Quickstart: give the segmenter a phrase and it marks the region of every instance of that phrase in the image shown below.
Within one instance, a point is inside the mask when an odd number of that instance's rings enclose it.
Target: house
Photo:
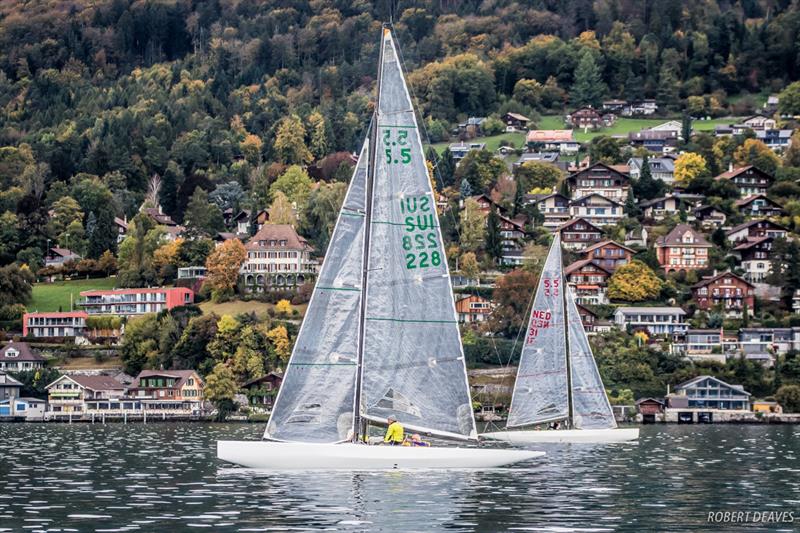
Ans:
[[[486,216],[491,212],[493,206],[497,208],[498,213],[502,212],[502,208],[496,204],[494,202],[488,195],[484,194],[478,194],[480,195],[471,196],[470,199],[474,200],[478,205],[481,212]]]
[[[674,387],[674,395],[685,401],[676,403],[675,407],[683,407],[691,409],[704,409],[737,410],[748,411],[751,394],[743,389],[741,385],[732,385],[712,376],[702,375]],[[673,398],[670,396],[670,407],[673,407]]]
[[[800,349],[800,328],[777,328],[760,327],[756,328],[740,328],[738,332],[739,348],[746,358],[771,366],[775,355],[783,355],[792,350]]]
[[[585,305],[599,305],[608,303],[607,294],[607,283],[612,273],[609,269],[604,267],[592,259],[582,259],[567,266],[564,271],[564,277],[567,283],[572,287],[576,302]]]
[[[657,417],[663,415],[666,404],[664,401],[657,399],[648,397],[646,398],[641,398],[635,402],[637,410],[642,416],[642,423],[654,423]]]
[[[617,268],[630,262],[636,253],[633,249],[610,240],[606,240],[589,246],[580,253],[586,259],[591,259],[596,263],[613,273]]]
[[[743,278],[731,272],[723,272],[703,279],[692,286],[692,297],[696,301],[698,308],[704,311],[712,311],[719,308],[728,317],[741,318],[745,313],[752,317],[755,301],[755,286]]]
[[[645,99],[643,100],[635,101],[624,106],[622,110],[622,115],[626,116],[643,115],[653,115],[658,109],[658,105],[654,99]]]
[[[685,319],[686,312],[679,307],[672,307],[661,306],[657,307],[618,307],[614,314],[614,321],[618,328],[636,331],[643,330],[652,336],[672,336],[678,334],[684,334],[688,328]]]
[[[765,115],[772,115],[777,112],[779,101],[779,96],[774,94],[768,96],[767,100],[764,104],[763,108],[764,108]]]
[[[724,225],[727,219],[727,215],[725,213],[713,206],[707,205],[701,205],[692,210],[692,214],[703,230],[710,230],[718,228]]]
[[[16,372],[40,369],[46,365],[46,360],[40,355],[34,352],[26,342],[17,342],[11,341],[0,350],[0,371]]]
[[[735,205],[744,216],[749,217],[775,217],[785,215],[786,213],[780,204],[762,194],[759,194],[735,201]]]
[[[570,202],[570,215],[574,218],[583,218],[594,224],[599,226],[608,225],[614,225],[624,217],[624,206],[620,203],[596,193],[592,193],[583,197]]]
[[[248,402],[250,406],[268,411],[271,410],[278,392],[281,386],[283,378],[283,374],[276,372],[270,372],[265,375],[247,382],[241,387],[248,398]]]
[[[127,235],[128,224],[126,218],[122,219],[118,217],[115,217],[114,220],[115,227],[117,231],[117,244],[121,243]]]
[[[538,199],[536,203],[537,209],[544,218],[543,226],[551,231],[571,219],[569,203],[569,198],[558,193],[554,193]]]
[[[231,224],[236,226],[234,227],[236,228],[235,235],[249,235],[250,231],[251,219],[250,221],[251,211],[249,210],[240,210],[236,215],[231,218]]]
[[[143,370],[138,375],[128,392],[128,396],[140,401],[143,409],[170,411],[176,415],[195,415],[201,412],[204,399],[204,382],[197,372],[193,370]]]
[[[739,260],[739,265],[744,271],[744,278],[751,283],[763,283],[771,272],[771,263],[770,256],[774,241],[774,237],[763,236],[741,241],[734,248],[732,252],[735,257]]]
[[[23,386],[22,383],[12,377],[3,371],[0,371],[0,400],[7,400],[17,398]]]
[[[739,225],[727,231],[726,232],[726,238],[733,243],[739,243],[743,241],[762,237],[785,238],[788,233],[788,229],[778,224],[767,219],[754,219]]]
[[[673,343],[672,348],[673,352],[681,353],[691,360],[712,360],[721,363],[726,363],[726,352],[724,341],[724,332],[720,329],[689,329],[684,336],[683,343]]]
[[[648,220],[661,221],[667,217],[676,214],[680,211],[681,203],[680,199],[674,195],[667,195],[668,196],[651,199],[647,201],[639,202],[640,209],[642,208],[644,218]]]
[[[647,248],[648,238],[648,233],[647,229],[643,226],[639,227],[631,230],[626,233],[625,238],[624,244],[627,246],[637,246],[643,248]]]
[[[524,221],[521,219],[511,219],[498,213],[502,255],[501,259],[503,264],[512,265],[521,265],[524,259],[523,254],[523,242],[526,234],[524,226]]]
[[[48,393],[48,409],[47,414],[48,418],[57,418],[64,415],[69,416],[75,415],[80,416],[89,410],[88,401],[93,400],[100,400],[119,399],[124,395],[125,389],[124,385],[112,377],[103,375],[63,375],[49,384],[44,388]]]
[[[621,114],[623,110],[628,104],[627,100],[614,99],[602,101],[602,110],[605,111],[618,114]]]
[[[614,114],[609,112],[602,114],[590,106],[584,106],[566,115],[565,119],[565,123],[569,126],[580,129],[594,129],[612,126],[616,118]]]
[[[577,303],[576,307],[581,320],[582,325],[587,334],[591,334],[595,333],[595,328],[599,321],[597,314],[582,305],[578,304]]]
[[[766,195],[768,189],[774,181],[773,176],[751,165],[734,169],[730,169],[716,177],[717,180],[731,180],[739,190],[740,196],[745,197],[756,195]]]
[[[53,312],[41,313],[37,312],[29,313],[24,313],[22,321],[23,333],[23,337],[48,338],[79,337],[84,335],[88,314],[84,311],[74,311],[70,312]]]
[[[246,290],[252,292],[263,292],[271,289],[296,287],[314,279],[317,272],[317,261],[311,258],[314,249],[303,237],[299,236],[292,225],[266,224],[246,243],[247,257],[240,270],[240,274]]]
[[[479,135],[481,132],[481,125],[485,119],[485,117],[469,117],[465,123],[460,123],[458,126],[459,134],[467,138],[472,138]]]
[[[783,414],[783,409],[781,405],[774,401],[756,400],[752,402],[752,411],[755,413],[770,414],[772,413],[777,414]]]
[[[580,143],[574,139],[573,130],[531,130],[527,132],[526,141],[527,146],[530,151],[557,151],[563,154],[576,154],[580,148]]]
[[[602,240],[603,234],[601,229],[587,221],[580,218],[576,218],[568,221],[556,229],[561,235],[562,244],[564,248],[572,250],[582,250],[591,244]]]
[[[83,258],[76,253],[66,248],[54,247],[53,246],[45,257],[45,266],[50,267],[61,267],[65,262],[72,261],[79,261]]]
[[[460,142],[460,143],[449,144],[449,150],[454,161],[458,162],[466,156],[471,151],[480,151],[485,149],[485,143],[470,143]]]
[[[756,138],[766,144],[770,148],[775,151],[782,151],[788,148],[791,144],[791,140],[794,130],[788,129],[768,129],[756,131]]]
[[[560,160],[560,152],[551,151],[549,152],[526,152],[522,153],[518,160],[513,163],[513,167],[516,168],[529,162],[549,164],[554,166],[565,172],[569,166],[569,162]]]
[[[470,323],[483,322],[487,320],[493,308],[491,300],[477,295],[471,295],[457,299],[455,303],[459,322],[468,324]]]
[[[630,132],[628,135],[629,144],[634,147],[642,147],[651,152],[658,153],[668,153],[674,151],[677,146],[679,137],[678,132],[670,130],[662,131],[648,129],[644,129],[638,132]]]
[[[39,421],[44,420],[46,409],[46,401],[41,399],[28,397],[16,397],[18,398],[0,400],[0,417],[7,416],[22,418],[26,421]]]
[[[686,224],[679,224],[665,236],[657,238],[655,244],[657,259],[666,273],[675,272],[683,270],[705,269],[708,265],[709,250],[713,247],[705,238],[705,237]]]
[[[194,300],[194,293],[191,289],[184,287],[160,287],[156,288],[120,289],[82,291],[80,295],[82,299],[78,300],[77,305],[82,308],[90,315],[113,315],[128,316],[159,312],[163,310],[169,310],[180,306],[192,304]]]
[[[177,275],[177,279],[187,279],[191,280],[200,279],[200,280],[205,279],[207,274],[207,270],[205,266],[190,266],[188,267],[182,267],[178,268]]]
[[[670,120],[652,127],[646,129],[653,131],[674,131],[678,136],[678,138],[682,140],[682,135],[683,125],[681,121],[675,120]]]
[[[630,186],[630,179],[628,175],[604,163],[596,163],[584,169],[577,171],[566,178],[572,200],[593,194],[597,194],[624,205],[627,198]]]
[[[670,184],[674,183],[674,164],[675,160],[671,157],[653,157],[648,159],[648,163],[652,177],[665,183]],[[632,179],[640,180],[644,159],[635,157],[628,160],[629,174]]]
[[[507,112],[500,118],[506,126],[506,132],[524,131],[527,129],[527,125],[530,120],[528,117],[517,113]]]
[[[755,114],[732,126],[734,135],[743,135],[748,129],[756,131],[763,130],[775,129],[777,125],[776,119],[759,114]]]

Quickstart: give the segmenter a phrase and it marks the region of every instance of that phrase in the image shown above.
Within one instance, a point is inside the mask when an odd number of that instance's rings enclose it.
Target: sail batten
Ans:
[[[556,233],[541,273],[532,308],[529,316],[507,423],[507,427],[519,427],[567,419],[569,415],[569,400],[567,366],[566,337],[564,330],[565,315],[564,302],[564,290],[560,235]]]

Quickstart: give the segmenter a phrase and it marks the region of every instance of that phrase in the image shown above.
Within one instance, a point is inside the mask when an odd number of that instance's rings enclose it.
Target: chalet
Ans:
[[[729,124],[724,124],[722,125],[716,125],[714,128],[714,137],[728,137],[733,135],[733,127]]]
[[[645,331],[652,336],[672,336],[676,334],[684,334],[688,328],[685,319],[686,312],[679,307],[617,307],[614,316],[615,323],[619,329],[629,329],[633,331]]]
[[[613,200],[596,193],[592,193],[583,197],[570,202],[570,214],[572,218],[583,218],[594,224],[599,226],[608,225],[614,225],[624,217],[624,206]]]
[[[317,261],[311,258],[313,247],[288,224],[266,224],[246,243],[247,257],[240,270],[240,274],[246,290],[252,292],[262,292],[273,289],[299,286],[315,277],[317,270]]]
[[[23,336],[26,337],[51,339],[69,337],[78,337],[83,336],[86,328],[86,322],[89,314],[85,311],[73,311],[69,312],[43,312],[25,313],[22,320]]]
[[[516,113],[508,112],[503,115],[501,119],[506,126],[506,132],[524,131],[527,129],[527,125],[530,121],[529,117]]]
[[[45,265],[49,267],[59,267],[69,261],[79,261],[83,258],[76,253],[66,248],[54,247],[53,246],[45,257]]]
[[[635,101],[623,107],[622,114],[625,116],[631,116],[642,115],[646,116],[654,114],[658,109],[658,105],[654,99],[645,99],[643,100]]]
[[[729,272],[724,272],[703,279],[699,282],[692,286],[692,295],[697,304],[698,308],[704,311],[712,311],[716,309],[721,309],[727,317],[741,318],[745,312],[752,317],[754,305],[755,288],[752,284],[736,274]]]
[[[788,129],[768,129],[756,131],[756,138],[762,141],[770,148],[775,151],[782,151],[791,145],[791,140],[794,130]]]
[[[0,400],[8,400],[17,398],[20,396],[20,392],[23,386],[21,382],[17,380],[3,371],[0,371]]]
[[[249,235],[250,233],[251,219],[250,221],[251,211],[249,210],[241,210],[235,215],[231,218],[231,224],[235,226],[235,235]]]
[[[163,212],[160,206],[159,207],[149,208],[145,208],[141,209],[141,212],[150,217],[156,224],[156,225],[170,227],[178,226],[178,224],[168,215]]]
[[[103,400],[118,399],[122,397],[125,391],[125,386],[112,377],[103,375],[64,375],[49,384],[44,388],[48,393],[48,417],[55,418],[62,416],[80,415],[90,410],[89,400]]]
[[[680,211],[681,202],[680,199],[673,195],[669,195],[638,203],[642,209],[644,218],[649,220],[658,221],[664,220],[667,217],[675,214]]]
[[[729,384],[712,376],[703,375],[678,385],[674,389],[674,395],[670,396],[669,401],[670,407],[677,408],[701,409],[736,410],[749,411],[750,393],[744,390],[742,386]]]
[[[722,363],[726,362],[728,351],[733,352],[738,341],[735,338],[732,349],[730,341],[725,342],[724,330],[719,329],[690,329],[686,331],[681,343],[673,343],[672,350],[683,355],[692,360],[712,360]]]
[[[598,305],[608,303],[606,291],[608,280],[612,274],[610,270],[602,266],[597,262],[591,259],[582,259],[567,266],[564,271],[564,276],[567,283],[572,287],[576,302],[580,304]]]
[[[570,220],[555,230],[561,233],[562,244],[566,249],[577,250],[581,250],[594,243],[602,240],[603,235],[602,230],[584,219],[579,218]]]
[[[605,111],[618,114],[621,114],[623,110],[628,104],[627,100],[614,99],[610,100],[602,101],[602,110]]]
[[[487,320],[492,310],[492,304],[491,300],[482,297],[478,295],[470,295],[457,299],[455,304],[459,322],[468,324],[471,323],[483,322]]]
[[[616,118],[612,113],[608,113],[602,114],[590,106],[584,106],[566,115],[565,119],[565,123],[569,126],[580,129],[594,129],[611,126],[614,122]]]
[[[470,151],[480,151],[485,149],[485,143],[471,143],[459,142],[461,143],[450,144],[448,148],[452,156],[453,160],[457,162],[464,158]]]
[[[739,243],[743,241],[762,237],[785,238],[790,230],[778,224],[767,219],[754,219],[739,225],[727,231],[726,236],[728,240],[733,243]]]
[[[744,272],[744,278],[751,283],[763,283],[771,272],[771,265],[770,256],[774,241],[774,237],[763,236],[741,241],[734,248],[732,253],[739,261],[739,266]]]
[[[524,223],[521,219],[511,219],[498,213],[501,243],[503,251],[518,250],[526,235]]]
[[[481,133],[481,125],[485,119],[485,117],[469,117],[466,122],[458,124],[459,134],[468,138],[473,138]]]
[[[589,195],[596,194],[615,201],[624,204],[628,195],[630,184],[630,179],[628,175],[604,163],[597,163],[584,169],[577,171],[566,178],[572,200]]]
[[[628,135],[629,144],[634,147],[642,147],[651,152],[658,153],[668,153],[674,151],[678,142],[678,132],[670,130],[662,131],[645,129],[638,132],[630,132]]]
[[[586,259],[591,259],[611,272],[617,268],[630,262],[636,253],[633,249],[610,240],[606,240],[592,245],[583,250],[580,254]]]
[[[779,103],[779,95],[774,94],[768,96],[767,101],[765,102],[763,107],[766,115],[772,115],[777,112]]]
[[[45,359],[41,356],[33,351],[27,343],[23,342],[15,342],[11,341],[0,350],[0,371],[15,372],[39,369],[43,368],[46,363]]]
[[[283,374],[276,372],[271,372],[265,375],[247,382],[241,387],[248,398],[249,403],[251,407],[259,408],[265,410],[271,410],[283,379]]]
[[[665,183],[670,184],[674,183],[674,164],[675,160],[671,157],[653,157],[648,159],[648,163],[652,177]],[[629,173],[630,177],[634,179],[640,179],[644,160],[643,158],[630,158],[628,161]]]
[[[644,248],[647,247],[648,239],[648,231],[644,226],[640,226],[631,230],[626,233],[624,243],[627,246],[636,246]]]
[[[703,269],[707,267],[709,251],[712,247],[705,237],[686,224],[679,224],[665,236],[658,238],[655,243],[656,253],[659,263],[667,273],[685,270]]]
[[[527,132],[526,143],[529,150],[534,151],[557,151],[563,154],[574,154],[578,152],[581,144],[574,139],[573,130],[531,130]]]
[[[760,131],[767,130],[776,128],[777,124],[776,119],[759,114],[755,114],[732,126],[734,136],[735,135],[743,135],[747,130]]]
[[[775,217],[785,215],[786,213],[780,204],[762,194],[759,194],[735,201],[735,205],[742,214],[747,217]]]
[[[566,222],[571,218],[570,213],[569,198],[557,193],[554,193],[538,199],[536,205],[539,212],[543,215],[544,219],[543,226],[550,230],[557,228]]]
[[[800,330],[796,328],[775,328],[760,327],[756,328],[740,328],[738,332],[739,349],[746,359],[752,360],[770,367],[774,362],[774,355],[783,355],[792,350],[797,350],[800,342]]]
[[[598,331],[596,328],[602,328],[602,323],[598,320],[598,315],[582,305],[577,304],[577,310],[581,320],[582,325],[585,331],[590,335]]]
[[[682,139],[682,135],[683,125],[680,121],[676,120],[670,120],[652,127],[646,129],[653,131],[673,131],[677,134],[679,139]]]
[[[478,205],[481,211],[484,215],[488,215],[494,205],[497,209],[498,213],[500,213],[501,209],[487,194],[481,194],[470,197],[470,199],[474,200]]]
[[[740,196],[745,197],[756,195],[766,195],[767,191],[774,181],[773,176],[751,165],[729,170],[717,176],[715,179],[720,180],[730,180],[739,190]]]
[[[126,237],[128,228],[128,224],[126,219],[122,219],[118,217],[114,217],[114,223],[117,234],[117,244],[121,243]]]
[[[127,395],[140,401],[143,409],[166,411],[171,411],[175,414],[181,414],[188,415],[197,414],[202,410],[204,383],[198,373],[193,370],[144,370],[139,373]]]
[[[708,205],[702,205],[692,210],[692,213],[696,221],[698,221],[701,227],[706,230],[716,229],[724,225],[727,219],[727,215],[716,207]]]

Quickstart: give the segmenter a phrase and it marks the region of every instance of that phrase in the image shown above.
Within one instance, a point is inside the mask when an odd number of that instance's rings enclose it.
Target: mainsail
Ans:
[[[392,414],[409,429],[458,438],[474,438],[476,434],[464,359],[447,262],[442,240],[436,208],[415,115],[391,32],[384,30],[376,129],[376,142],[366,299],[361,412],[366,419],[383,422]]]
[[[567,300],[567,317],[569,336],[569,364],[571,380],[572,396],[573,426],[578,429],[595,429],[616,428],[617,425],[609,402],[578,311],[573,295],[569,293]]]
[[[353,429],[354,398],[357,352],[360,327],[360,314],[365,208],[365,189],[369,150],[367,141],[363,146],[342,207],[310,302],[290,359],[265,435],[269,439],[309,442],[335,442],[345,440]]]
[[[519,366],[507,423],[508,428],[565,419],[569,417],[569,404],[566,347],[564,297],[560,235],[556,233],[541,274],[525,335]]]

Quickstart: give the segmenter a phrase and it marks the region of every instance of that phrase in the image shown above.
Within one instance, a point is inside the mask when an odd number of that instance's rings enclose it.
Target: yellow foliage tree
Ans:
[[[288,197],[281,191],[277,191],[274,193],[272,203],[268,209],[270,224],[287,224],[295,226],[297,222],[297,218]]]
[[[612,300],[619,300],[631,302],[637,302],[658,298],[664,282],[644,263],[637,260],[633,261],[616,269],[608,283],[608,297]]]
[[[237,239],[230,239],[211,252],[206,261],[207,276],[205,282],[212,291],[212,298],[217,301],[231,294],[236,286],[240,269],[247,256],[246,250],[242,242]]]
[[[740,166],[752,165],[770,174],[774,174],[781,162],[780,158],[763,142],[757,139],[746,139],[742,145],[735,150],[733,157],[736,164]]]
[[[480,268],[475,253],[471,252],[465,252],[460,259],[460,269],[462,274],[469,279],[476,279],[480,273]]]
[[[678,157],[674,164],[674,176],[676,181],[682,185],[687,185],[697,178],[707,174],[708,172],[706,161],[701,155],[691,152],[686,152]]]
[[[267,332],[267,336],[273,345],[276,355],[284,362],[288,361],[291,354],[291,348],[287,330],[284,326],[279,325]]]
[[[283,299],[277,302],[275,306],[275,310],[278,314],[283,315],[287,315],[292,312],[292,307],[289,300]]]
[[[257,136],[253,134],[247,134],[244,139],[240,143],[240,149],[246,160],[256,167],[260,163],[263,144],[262,140]]]

